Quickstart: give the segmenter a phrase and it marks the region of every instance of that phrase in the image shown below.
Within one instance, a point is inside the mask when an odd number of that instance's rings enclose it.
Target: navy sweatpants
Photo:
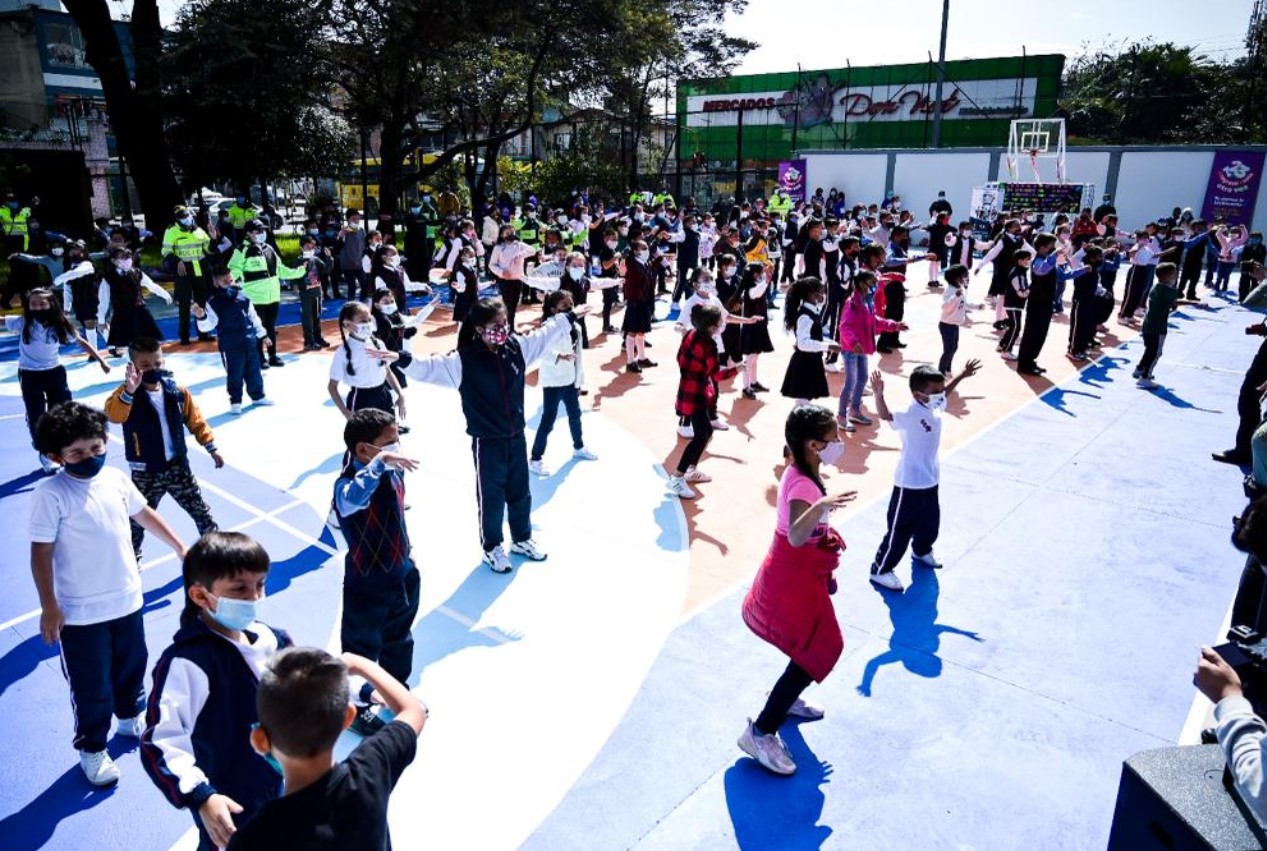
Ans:
[[[265,397],[259,350],[255,341],[240,346],[221,348],[220,353],[226,372],[227,391],[232,404],[242,403],[242,391],[244,381],[247,392],[252,400],[257,401]]]
[[[483,549],[486,553],[503,543],[503,521],[508,509],[512,541],[520,542],[531,538],[531,495],[529,485],[527,446],[523,433],[511,438],[472,438],[472,450],[477,478],[477,504]]]
[[[43,370],[20,369],[18,374],[21,393],[25,407],[28,430],[34,447],[36,424],[45,412],[60,403],[70,401],[72,397],[68,384],[66,369],[60,365],[51,369]]]
[[[111,715],[123,719],[136,717],[145,710],[144,677],[148,659],[141,609],[133,613],[113,620],[82,626],[64,625],[60,635],[62,669],[69,683],[75,720],[74,748],[82,751],[97,752],[105,750],[111,723]]]
[[[410,562],[400,583],[388,589],[373,591],[350,587],[346,579],[343,589],[343,607],[340,639],[343,652],[355,653],[378,663],[389,674],[402,683],[407,683],[413,671],[413,622],[419,607],[420,575],[416,566]]]
[[[892,572],[904,556],[908,546],[912,546],[913,552],[922,556],[931,551],[939,533],[940,517],[938,486],[919,489],[894,487],[887,513],[887,531],[878,549],[871,569],[874,574]]]

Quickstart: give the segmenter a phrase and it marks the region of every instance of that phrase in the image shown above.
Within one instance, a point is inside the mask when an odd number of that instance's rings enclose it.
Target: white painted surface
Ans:
[[[878,203],[884,197],[887,159],[886,154],[852,154],[844,156],[830,155],[810,155],[807,159],[807,194],[811,195],[820,186],[825,194],[833,187],[844,190],[848,203]]]
[[[988,174],[990,153],[941,153],[921,152],[909,154],[899,154],[896,162],[893,191],[902,197],[903,207],[912,211],[919,222],[926,219],[929,204],[936,198],[938,191],[945,190],[947,199],[953,207],[953,223],[966,218],[970,210],[972,189],[982,183],[981,175]]]
[[[1191,207],[1199,217],[1208,181],[1210,168],[1214,155],[1213,151],[1187,151],[1160,152],[1129,152],[1123,155],[1114,200],[1122,224],[1130,228],[1169,213],[1174,206]]]

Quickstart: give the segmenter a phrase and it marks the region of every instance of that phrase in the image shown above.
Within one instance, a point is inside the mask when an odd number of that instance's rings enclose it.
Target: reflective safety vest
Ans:
[[[14,237],[21,236],[23,240],[22,251],[26,252],[29,248],[29,237],[28,220],[32,214],[28,207],[21,208],[16,214],[7,206],[2,206],[0,210],[0,228],[6,236]]]
[[[209,236],[200,228],[196,226],[187,231],[178,224],[173,224],[164,233],[161,255],[165,257],[171,255],[191,266],[193,276],[203,276],[200,261],[206,256],[209,244]]]
[[[305,268],[293,269],[281,263],[276,251],[270,246],[244,243],[233,254],[228,265],[235,278],[242,282],[242,292],[254,304],[273,304],[281,301],[280,279],[297,279],[305,276]]]
[[[235,231],[241,231],[251,221],[257,218],[258,212],[250,203],[245,207],[241,207],[236,202],[228,208],[228,214]]]
[[[779,213],[785,220],[793,205],[791,198],[787,196],[777,196],[771,198],[768,204],[768,210],[772,213]]]
[[[541,226],[540,221],[534,218],[518,221],[515,225],[516,230],[521,240],[524,242],[534,246],[539,243]]]

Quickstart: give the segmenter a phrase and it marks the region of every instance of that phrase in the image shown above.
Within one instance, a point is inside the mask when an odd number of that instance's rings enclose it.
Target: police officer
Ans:
[[[175,221],[164,233],[161,255],[164,268],[175,276],[174,292],[178,306],[178,326],[180,343],[187,346],[190,342],[190,321],[191,303],[195,301],[200,305],[205,305],[208,294],[208,285],[203,268],[209,249],[209,234],[196,224],[193,212],[183,205],[178,205],[174,211]],[[198,341],[203,342],[213,340],[210,335],[198,332]]]
[[[282,263],[276,250],[267,241],[268,231],[263,221],[255,219],[245,224],[246,237],[227,264],[235,279],[242,281],[242,294],[246,296],[254,307],[267,333],[267,337],[259,341],[261,368],[285,366],[284,362],[278,357],[276,327],[281,297],[280,279],[300,279],[307,273],[304,268],[291,268]],[[266,361],[263,350],[266,341],[270,352]]]
[[[4,238],[4,254],[29,251],[29,235],[28,222],[32,215],[30,207],[23,206],[14,194],[10,193],[5,196],[3,207],[0,207],[0,231]]]
[[[235,203],[228,208],[229,219],[234,232],[229,237],[235,242],[241,241],[244,235],[244,230],[248,224],[257,219],[257,211],[244,192],[238,192],[235,198]]]

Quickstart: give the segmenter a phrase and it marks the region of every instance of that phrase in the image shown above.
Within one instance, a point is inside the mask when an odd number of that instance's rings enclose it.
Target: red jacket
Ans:
[[[843,651],[843,638],[829,594],[829,582],[845,545],[843,540],[833,529],[819,539],[794,548],[785,536],[776,533],[773,543],[743,603],[742,615],[745,622],[756,635],[784,652],[817,682],[822,682],[835,666]]]
[[[675,410],[679,416],[688,417],[698,410],[709,408],[716,394],[714,381],[720,377],[720,364],[717,346],[712,336],[694,329],[684,336],[676,358],[681,372]]]

